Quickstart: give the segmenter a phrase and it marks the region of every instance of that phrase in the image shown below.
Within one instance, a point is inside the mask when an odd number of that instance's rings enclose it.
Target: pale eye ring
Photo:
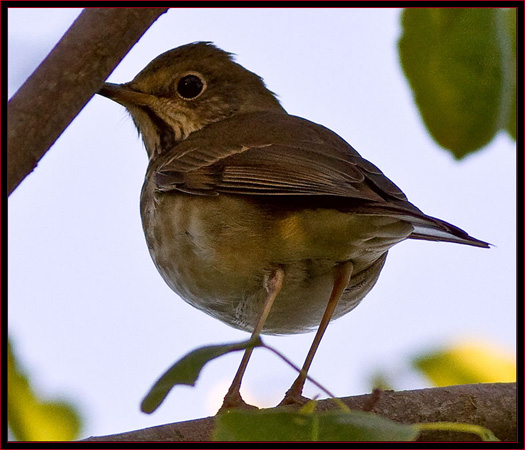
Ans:
[[[177,82],[176,89],[178,96],[184,100],[194,100],[200,96],[206,89],[207,85],[202,75],[196,72],[189,72],[180,77]]]

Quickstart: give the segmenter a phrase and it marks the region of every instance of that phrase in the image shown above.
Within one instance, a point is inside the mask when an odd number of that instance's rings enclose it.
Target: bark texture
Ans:
[[[9,102],[8,109],[8,189],[10,194],[35,167],[46,152],[94,94],[99,90],[105,80],[130,49],[149,27],[168,8],[86,8],[47,57],[15,94]]]
[[[460,422],[479,425],[488,428],[502,441],[516,442],[517,436],[516,383],[485,383],[487,384],[464,385],[396,392],[392,391],[383,391],[378,394],[370,394],[340,399],[352,409],[368,410],[399,422],[408,424],[427,422]],[[164,425],[107,436],[91,437],[85,440],[91,442],[129,442],[133,441],[196,442],[210,441],[214,425],[214,416],[200,419]],[[466,433],[439,431],[425,431],[420,434],[418,441],[437,442],[480,441],[477,436]],[[319,401],[318,410],[324,410],[337,408],[334,402],[329,399]],[[294,408],[288,406],[280,408]]]

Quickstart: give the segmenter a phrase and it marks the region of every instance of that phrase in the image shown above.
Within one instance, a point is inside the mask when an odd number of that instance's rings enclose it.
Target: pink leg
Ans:
[[[308,399],[302,396],[302,392],[306,377],[314,356],[326,329],[332,317],[339,300],[350,280],[353,270],[353,264],[349,261],[339,265],[335,268],[334,279],[334,284],[331,295],[321,321],[318,329],[299,375],[285,395],[284,399],[281,401],[280,405],[291,404],[304,404]]]
[[[263,306],[262,310],[252,334],[252,338],[259,335],[265,323],[275,299],[282,288],[284,277],[284,273],[283,269],[279,267],[272,272],[267,281],[267,289],[268,295]],[[237,407],[251,407],[245,403],[240,394],[240,388],[242,380],[244,374],[249,360],[253,350],[253,347],[245,350],[241,363],[230,387],[224,399],[223,404],[220,409],[221,411]]]

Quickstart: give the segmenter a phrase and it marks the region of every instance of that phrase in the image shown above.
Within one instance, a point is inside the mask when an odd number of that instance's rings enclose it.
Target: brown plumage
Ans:
[[[164,192],[177,191],[198,195],[217,195],[221,193],[242,195],[289,196],[331,196],[339,198],[337,205],[332,203],[337,210],[402,217],[414,225],[414,231],[408,238],[453,242],[488,248],[488,244],[472,237],[457,227],[441,220],[426,215],[408,201],[403,192],[374,165],[360,156],[354,148],[327,128],[298,117],[274,112],[256,112],[233,117],[208,125],[203,132],[194,132],[170,152],[163,154],[156,163],[154,176],[158,189]],[[314,201],[321,207],[323,202]],[[280,133],[283,129],[287,130],[286,134]]]
[[[154,60],[130,82],[122,85],[106,84],[100,93],[124,105],[130,113],[143,138],[150,160],[141,197],[141,212],[146,239],[152,257],[160,273],[171,288],[192,305],[235,327],[258,333],[298,333],[320,326],[301,374],[286,397],[286,402],[301,400],[300,394],[308,368],[328,322],[352,310],[375,284],[391,247],[408,238],[452,242],[487,248],[488,244],[472,237],[454,225],[426,215],[411,203],[397,186],[342,138],[325,127],[288,114],[258,76],[232,61],[231,55],[207,43],[194,43],[167,52]],[[239,393],[240,381],[249,357],[248,350],[225,401],[225,407],[242,403]]]

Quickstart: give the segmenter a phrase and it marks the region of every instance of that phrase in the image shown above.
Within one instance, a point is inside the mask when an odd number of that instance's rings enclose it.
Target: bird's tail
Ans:
[[[369,204],[356,207],[352,210],[362,214],[390,216],[406,221],[412,224],[414,228],[413,232],[407,237],[413,239],[456,243],[474,246],[484,248],[490,248],[491,244],[473,237],[460,228],[445,221],[425,214],[409,202],[405,202],[401,205],[385,205]]]
[[[475,238],[471,236],[466,232],[458,227],[442,220],[429,216],[425,216],[423,220],[416,220],[412,219],[411,222],[414,226],[414,230],[409,237],[409,239],[417,239],[431,241],[436,241],[456,243],[474,246],[484,248],[489,248],[490,244],[484,241]]]

